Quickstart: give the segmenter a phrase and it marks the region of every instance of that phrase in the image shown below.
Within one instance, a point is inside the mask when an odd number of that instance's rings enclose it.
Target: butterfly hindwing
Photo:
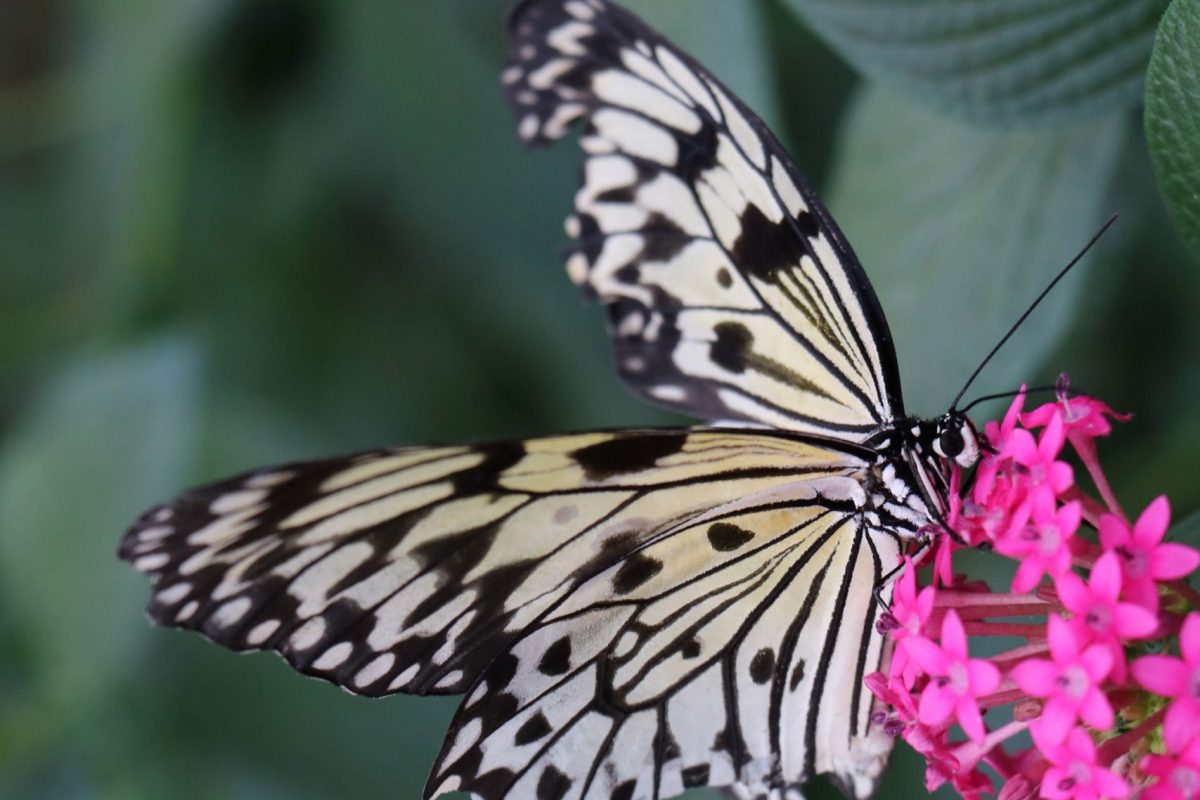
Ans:
[[[232,649],[275,649],[295,667],[363,694],[461,692],[531,624],[592,575],[633,559],[636,549],[674,525],[725,504],[805,477],[862,468],[853,448],[822,447],[766,432],[698,430],[587,434],[474,446],[396,449],[261,470],[192,491],[143,515],[122,540],[121,556],[155,578],[150,614],[160,623],[197,630]]]
[[[744,419],[782,428],[862,439],[902,413],[895,355],[885,321],[864,272],[830,217],[765,125],[708,72],[627,11],[602,0],[526,0],[512,18],[512,64],[503,75],[523,139],[541,144],[563,136],[572,122],[583,120],[584,177],[567,228],[578,244],[567,265],[570,278],[608,305],[620,374],[647,399],[705,419]]]
[[[899,553],[899,537],[864,527],[856,506],[859,484],[854,476],[828,474],[761,491],[681,523],[620,562],[582,583],[483,673],[456,716],[426,795],[461,788],[481,798],[667,798],[694,786],[739,787],[745,796],[756,797],[800,784],[817,772],[833,773],[854,797],[867,796],[881,771],[892,741],[870,719],[872,701],[861,680],[880,663],[884,638],[873,627],[878,613],[872,591]]]

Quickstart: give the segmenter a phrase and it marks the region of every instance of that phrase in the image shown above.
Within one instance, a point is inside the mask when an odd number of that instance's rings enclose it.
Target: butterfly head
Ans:
[[[953,462],[964,469],[968,469],[978,461],[980,454],[980,441],[979,436],[972,422],[964,413],[957,411],[950,411],[938,418],[933,428],[931,446],[934,452],[941,457]]]

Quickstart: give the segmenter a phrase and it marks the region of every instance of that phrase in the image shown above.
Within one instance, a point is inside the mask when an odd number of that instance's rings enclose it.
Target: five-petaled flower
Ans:
[[[1106,514],[1099,520],[1099,537],[1103,548],[1117,553],[1121,558],[1124,596],[1153,611],[1158,611],[1158,595],[1157,582],[1176,580],[1189,574],[1200,565],[1200,553],[1185,545],[1162,542],[1168,526],[1170,513],[1167,498],[1159,496],[1145,509],[1131,528],[1118,515]]]
[[[1184,621],[1179,639],[1182,658],[1151,654],[1138,659],[1131,665],[1134,678],[1143,687],[1163,697],[1174,698],[1167,710],[1164,725],[1164,739],[1167,747],[1174,752],[1181,752],[1190,743],[1200,738],[1200,613],[1190,613]]]
[[[966,631],[957,613],[952,609],[945,614],[941,628],[940,645],[923,638],[913,638],[909,644],[909,654],[932,678],[921,694],[918,719],[925,725],[940,725],[952,716],[956,717],[963,730],[973,741],[982,742],[986,733],[978,703],[978,698],[994,691],[1000,683],[1000,673],[996,666],[985,660],[968,658]]]
[[[1156,783],[1147,788],[1142,795],[1142,800],[1192,800],[1200,795],[1200,738],[1193,738],[1177,756],[1146,756],[1140,765],[1143,772],[1158,779]]]
[[[1051,616],[1048,625],[1048,642],[1052,660],[1032,658],[1017,664],[1010,674],[1015,683],[1024,691],[1035,697],[1048,698],[1041,717],[1032,724],[1032,731],[1038,743],[1054,746],[1061,744],[1080,718],[1088,725],[1097,730],[1108,730],[1114,723],[1113,710],[1101,687],[1113,667],[1112,653],[1101,644],[1086,645],[1065,620],[1057,616]]]
[[[1097,749],[1090,735],[1083,729],[1077,728],[1071,731],[1062,745],[1052,748],[1046,753],[1052,765],[1045,773],[1041,787],[1041,797],[1051,800],[1097,800],[1101,798],[1119,799],[1129,796],[1130,787],[1124,780],[1107,768],[1097,763]]]
[[[1156,615],[1140,605],[1119,601],[1122,585],[1120,563],[1116,554],[1108,551],[1096,561],[1087,584],[1079,576],[1069,572],[1057,578],[1055,584],[1058,595],[1064,607],[1075,615],[1070,621],[1075,632],[1086,641],[1098,642],[1109,648],[1113,658],[1112,674],[1117,683],[1125,681],[1126,667],[1123,641],[1141,639],[1150,636],[1158,627]]]

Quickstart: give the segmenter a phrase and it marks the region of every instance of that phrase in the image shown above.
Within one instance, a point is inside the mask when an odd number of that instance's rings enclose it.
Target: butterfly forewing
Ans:
[[[764,124],[712,76],[630,13],[603,0],[535,0],[521,4],[512,19],[513,61],[503,76],[523,139],[539,144],[564,136],[571,122],[583,120],[584,177],[567,228],[578,243],[567,264],[570,277],[608,305],[620,374],[636,391],[653,401],[705,419],[745,419],[783,428],[861,439],[902,414],[894,352],[882,313],[860,265],[831,219]]]
[[[462,692],[507,645],[593,575],[627,562],[636,574],[638,548],[697,515],[801,480],[861,471],[864,457],[849,447],[822,446],[767,433],[712,431],[642,431],[565,436],[477,446],[396,449],[261,470],[193,491],[146,513],[124,538],[120,554],[156,580],[150,614],[164,624],[195,629],[234,649],[274,649],[294,666],[364,694]],[[668,579],[676,574],[672,563],[658,565]]]

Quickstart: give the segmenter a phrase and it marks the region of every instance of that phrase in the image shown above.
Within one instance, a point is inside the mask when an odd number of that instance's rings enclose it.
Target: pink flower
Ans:
[[[1183,750],[1178,757],[1150,755],[1142,760],[1140,766],[1143,772],[1160,779],[1141,793],[1142,800],[1191,800],[1200,796],[1200,739],[1193,739]]]
[[[1174,699],[1167,711],[1163,728],[1165,744],[1173,751],[1179,752],[1200,735],[1200,613],[1190,613],[1185,620],[1180,635],[1181,659],[1163,655],[1150,655],[1137,659],[1131,667],[1136,681],[1151,692]]]
[[[1106,404],[1092,398],[1083,396],[1067,397],[1067,388],[1064,375],[1061,379],[1061,384],[1057,403],[1047,403],[1032,411],[1022,414],[1020,418],[1021,424],[1027,427],[1038,427],[1047,424],[1055,413],[1061,414],[1068,429],[1068,437],[1073,438],[1078,435],[1094,438],[1108,435],[1112,429],[1108,417],[1122,421],[1130,419],[1129,415],[1119,414]]]
[[[1058,496],[1072,486],[1074,479],[1070,464],[1056,460],[1065,442],[1066,430],[1061,415],[1055,414],[1050,420],[1036,441],[1031,433],[1022,429],[1013,430],[1004,452],[1028,470],[1031,488],[1045,486]]]
[[[1056,510],[1053,496],[1046,492],[1037,492],[1016,512],[1009,530],[995,542],[997,551],[1020,562],[1012,583],[1012,592],[1028,592],[1039,582],[1045,573],[1057,578],[1070,570],[1072,557],[1071,541],[1079,526],[1082,516],[1082,505],[1077,501],[1068,503]]]
[[[1083,641],[1099,642],[1109,648],[1113,656],[1113,677],[1118,684],[1124,681],[1126,669],[1123,646],[1123,641],[1146,638],[1157,629],[1157,615],[1138,605],[1118,601],[1122,586],[1120,562],[1116,553],[1106,552],[1096,561],[1087,585],[1074,573],[1068,572],[1055,579],[1056,590],[1063,605],[1075,615],[1070,621],[1074,633]]]
[[[894,677],[898,676],[905,687],[912,688],[922,668],[909,656],[908,647],[915,637],[920,637],[933,609],[936,590],[931,586],[926,587],[918,594],[916,590],[916,570],[910,558],[905,556],[903,573],[896,583],[892,609],[880,620],[890,628],[889,633],[897,641],[891,664],[890,674]]]
[[[1052,661],[1043,659],[1026,659],[1014,667],[1009,676],[1022,690],[1036,697],[1048,698],[1041,718],[1034,722],[1032,730],[1039,745],[1060,745],[1081,717],[1092,728],[1103,731],[1108,730],[1114,722],[1113,710],[1100,686],[1112,669],[1113,659],[1109,649],[1096,643],[1086,647],[1063,617],[1050,616],[1048,627],[1048,640]]]
[[[1001,460],[997,455],[1006,448],[1010,437],[1018,423],[1025,396],[1023,386],[1021,391],[1013,400],[1002,422],[988,421],[984,428],[984,438],[994,452],[991,457],[985,457],[976,469],[973,492],[976,502],[983,503],[993,492],[997,475],[1000,470]]]
[[[1096,748],[1090,735],[1084,729],[1076,728],[1069,733],[1064,744],[1045,754],[1052,765],[1046,772],[1042,780],[1041,797],[1051,800],[1097,800],[1101,798],[1126,798],[1130,792],[1129,786],[1117,775],[1096,763]]]
[[[1126,598],[1154,611],[1158,609],[1158,591],[1156,582],[1174,580],[1184,577],[1200,566],[1200,552],[1183,544],[1161,542],[1171,519],[1167,498],[1159,496],[1140,514],[1132,529],[1116,515],[1104,515],[1099,522],[1100,541],[1104,549],[1117,552],[1122,558],[1123,585]]]
[[[939,645],[924,639],[911,639],[910,654],[932,678],[921,694],[918,713],[919,722],[928,725],[940,725],[954,715],[970,739],[981,744],[986,734],[977,699],[994,691],[1000,683],[1000,671],[988,661],[968,658],[965,630],[956,612],[951,608],[943,620]]]

